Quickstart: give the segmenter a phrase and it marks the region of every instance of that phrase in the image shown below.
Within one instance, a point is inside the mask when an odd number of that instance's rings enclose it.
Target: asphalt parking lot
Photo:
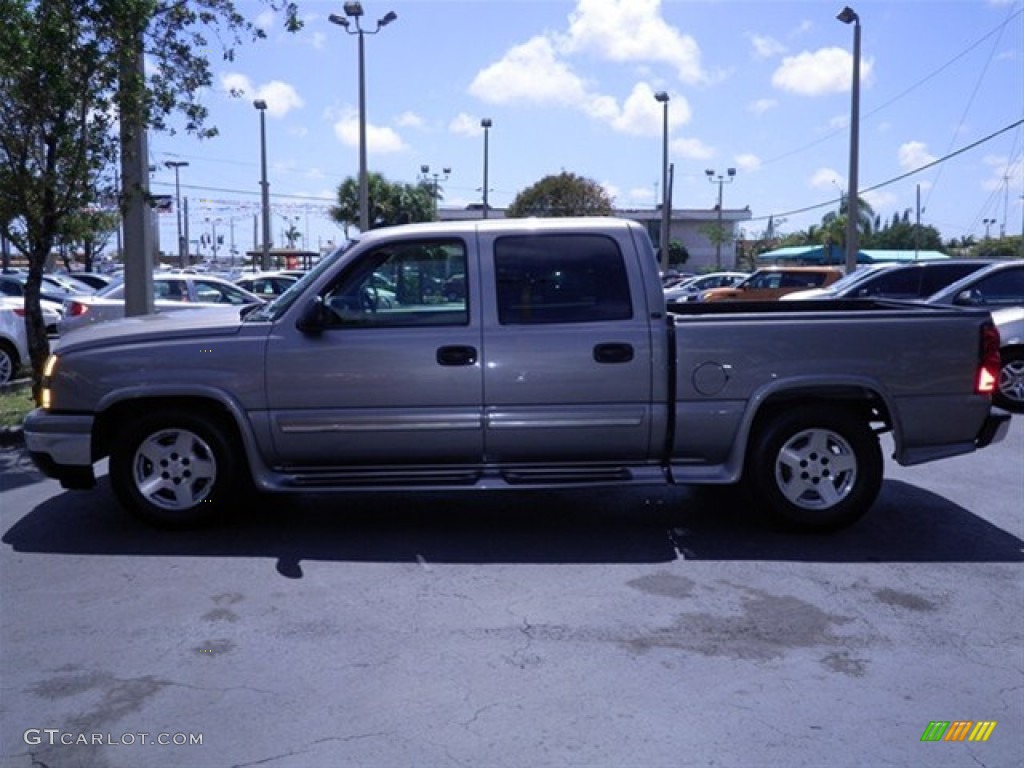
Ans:
[[[0,764],[9,768],[121,766],[382,766],[1018,766],[1024,761],[1022,571],[1024,539],[1024,431],[1018,418],[1006,442],[979,453],[913,469],[889,466],[882,496],[869,517],[850,530],[824,537],[783,534],[762,526],[754,506],[732,491],[689,489],[453,497],[386,495],[266,501],[246,524],[177,534],[145,528],[120,514],[105,479],[94,493],[68,493],[36,474],[16,447],[0,450],[0,744]],[[996,722],[987,741],[921,741],[935,721]]]

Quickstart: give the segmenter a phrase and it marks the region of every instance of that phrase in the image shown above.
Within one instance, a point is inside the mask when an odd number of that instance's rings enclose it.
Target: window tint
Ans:
[[[975,271],[984,264],[973,265],[969,264],[941,264],[933,266],[927,266],[922,269],[923,275],[921,290],[919,295],[923,297],[929,296],[941,290]]]
[[[385,245],[376,251],[363,255],[351,270],[347,271],[323,295],[324,305],[330,309],[333,326],[372,327],[464,325],[469,323],[468,301],[465,278],[467,267],[466,249],[461,241],[410,241]]]
[[[920,277],[922,270],[916,268],[904,269],[896,268],[880,275],[876,278],[868,280],[857,288],[855,295],[859,297],[875,296],[897,298],[910,298],[919,296]]]
[[[972,303],[994,306],[1003,306],[1024,305],[1024,266],[1001,270],[983,279],[970,289]]]
[[[615,241],[603,235],[538,235],[501,237],[495,243],[495,262],[498,320],[503,325],[526,324],[575,323],[623,320],[633,317],[628,280],[621,252]]]

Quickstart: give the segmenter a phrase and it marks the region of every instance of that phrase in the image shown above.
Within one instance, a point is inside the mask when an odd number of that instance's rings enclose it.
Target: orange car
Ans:
[[[844,271],[838,267],[766,267],[756,271],[736,286],[705,291],[700,297],[700,301],[741,300],[774,300],[788,293],[811,288],[823,288],[834,282],[844,275]]]

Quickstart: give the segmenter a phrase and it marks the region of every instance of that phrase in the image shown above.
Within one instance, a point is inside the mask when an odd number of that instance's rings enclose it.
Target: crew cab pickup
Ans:
[[[152,523],[186,525],[240,503],[240,490],[292,493],[377,489],[442,490],[573,487],[653,483],[749,484],[762,509],[791,524],[813,530],[835,529],[859,519],[873,504],[883,479],[879,432],[893,432],[896,461],[909,465],[969,452],[1004,438],[1010,416],[990,403],[999,365],[998,338],[988,312],[863,301],[692,304],[677,314],[667,312],[654,251],[644,229],[633,221],[589,218],[432,223],[375,230],[326,258],[275,301],[248,311],[189,310],[100,323],[62,337],[47,364],[38,408],[25,419],[25,443],[38,466],[70,489],[95,485],[94,463],[109,455],[109,479],[122,505]]]

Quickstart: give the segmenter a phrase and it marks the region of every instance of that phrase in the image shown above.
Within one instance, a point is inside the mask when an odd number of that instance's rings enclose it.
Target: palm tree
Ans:
[[[849,206],[847,195],[842,193],[838,211],[828,213],[823,216],[819,233],[819,242],[845,245]],[[857,208],[858,218],[857,226],[862,238],[867,238],[872,232],[875,213],[869,203],[858,197],[858,204]]]

